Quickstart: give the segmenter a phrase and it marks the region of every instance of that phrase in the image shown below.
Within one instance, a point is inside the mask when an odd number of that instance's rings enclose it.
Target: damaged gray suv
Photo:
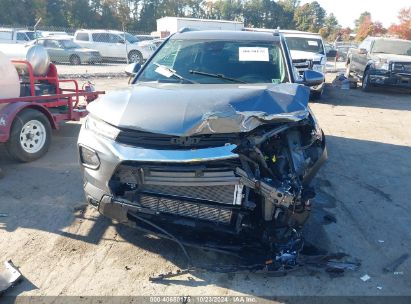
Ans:
[[[204,247],[238,248],[257,244],[261,247],[296,253],[302,246],[300,231],[310,212],[310,201],[315,194],[310,182],[327,156],[324,135],[308,105],[309,87],[323,83],[323,74],[308,69],[302,78],[295,79],[290,55],[284,38],[278,33],[213,31],[181,31],[169,37],[143,66],[133,65],[135,74],[130,86],[108,93],[88,106],[89,115],[81,130],[78,141],[80,160],[84,177],[84,188],[87,201],[104,215],[130,225],[190,244],[200,244]]]

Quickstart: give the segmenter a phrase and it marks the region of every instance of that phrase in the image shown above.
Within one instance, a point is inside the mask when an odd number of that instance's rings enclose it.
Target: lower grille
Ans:
[[[178,200],[169,198],[152,196],[141,194],[139,197],[139,202],[142,207],[147,208],[154,211],[159,212],[204,220],[210,221],[223,224],[230,224],[232,215],[232,210],[227,208],[222,208],[218,206],[214,206],[206,205],[198,203],[183,201]]]

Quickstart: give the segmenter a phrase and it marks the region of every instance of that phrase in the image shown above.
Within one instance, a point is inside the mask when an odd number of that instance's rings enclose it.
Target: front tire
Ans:
[[[9,139],[6,144],[6,148],[10,156],[14,159],[21,162],[29,162],[41,158],[48,150],[51,143],[51,126],[47,117],[39,111],[31,109],[27,109],[17,114],[13,122]]]
[[[345,75],[343,75],[347,78],[350,78],[351,70],[350,62],[347,62],[346,67]]]
[[[322,97],[323,93],[323,89],[319,90],[321,91],[313,91],[311,92],[311,96],[312,100],[320,100]]]
[[[75,55],[73,55],[69,58],[71,59],[69,60],[71,65],[79,65],[81,64],[81,60],[79,56]]]
[[[371,86],[369,76],[369,70],[367,70],[369,69],[365,70],[362,81],[362,90],[365,92],[370,92],[371,90]]]
[[[137,51],[133,50],[135,51],[130,51],[129,55],[128,53],[128,58],[130,63],[139,63],[141,66],[143,63],[143,57],[141,53],[142,52]]]

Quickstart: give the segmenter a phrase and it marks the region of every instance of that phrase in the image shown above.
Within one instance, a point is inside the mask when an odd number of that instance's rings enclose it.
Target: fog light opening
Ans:
[[[93,150],[84,146],[80,146],[79,148],[80,152],[80,160],[83,166],[87,167],[91,169],[97,169],[100,165],[100,160],[96,152]]]

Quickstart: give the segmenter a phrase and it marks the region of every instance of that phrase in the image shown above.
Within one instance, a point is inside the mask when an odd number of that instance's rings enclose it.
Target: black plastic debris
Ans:
[[[7,290],[11,288],[17,283],[21,280],[22,276],[20,272],[17,268],[12,262],[13,261],[9,260],[5,262],[4,263],[4,267],[5,268],[0,271],[0,296],[6,292]]]

